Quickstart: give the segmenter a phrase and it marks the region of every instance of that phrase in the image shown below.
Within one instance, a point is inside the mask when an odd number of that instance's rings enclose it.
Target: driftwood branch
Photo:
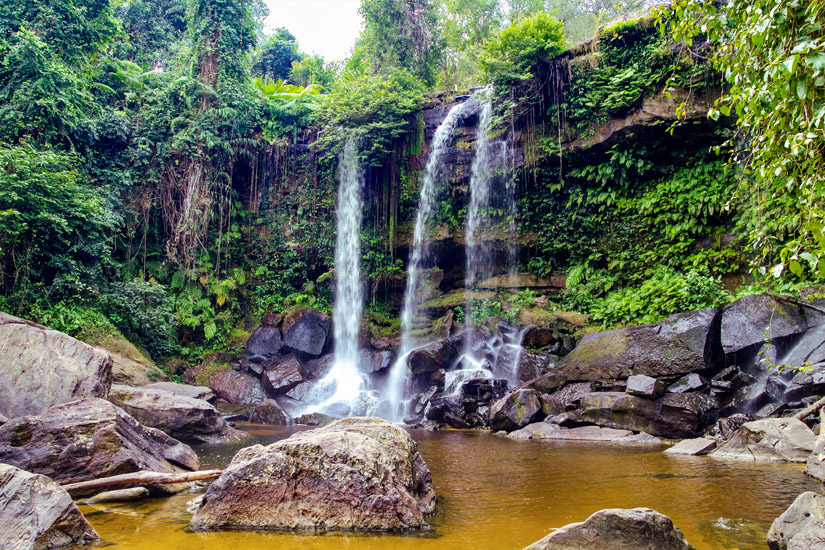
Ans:
[[[178,483],[194,481],[215,479],[222,474],[223,470],[204,470],[202,471],[175,473],[164,473],[149,471],[143,471],[113,476],[69,484],[62,486],[70,493],[83,491],[114,485],[138,483],[139,484],[161,484]]]
[[[794,415],[797,419],[801,420],[805,418],[814,413],[825,406],[825,397],[823,397],[808,407],[804,409],[795,415]]]

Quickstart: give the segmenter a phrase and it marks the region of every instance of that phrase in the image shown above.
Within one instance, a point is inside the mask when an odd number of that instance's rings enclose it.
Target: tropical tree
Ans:
[[[822,23],[825,18],[825,0],[733,0],[723,3],[700,0],[675,0],[671,8],[661,11],[661,24],[672,31],[676,39],[686,42],[698,56],[709,55],[713,66],[726,78],[726,90],[709,114],[712,118],[734,116],[739,132],[729,143],[732,162],[745,164],[747,176],[742,183],[740,194],[751,199],[757,209],[752,221],[751,246],[764,261],[757,269],[762,273],[780,277],[789,272],[798,278],[812,275],[825,276],[825,36]]]

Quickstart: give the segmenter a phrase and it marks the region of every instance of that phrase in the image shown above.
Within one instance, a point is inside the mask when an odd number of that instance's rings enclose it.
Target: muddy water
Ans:
[[[513,441],[485,433],[465,431],[412,432],[433,475],[440,506],[430,532],[409,535],[303,534],[247,532],[193,533],[187,530],[186,502],[193,494],[129,505],[80,506],[103,539],[119,550],[198,549],[221,550],[266,550],[300,548],[304,550],[404,550],[456,549],[493,550],[520,549],[546,535],[552,528],[581,520],[602,508],[647,506],[670,516],[694,546],[700,549],[764,549],[766,533],[772,521],[804,490],[818,491],[818,484],[802,474],[802,465],[746,462],[698,457],[678,457],[662,454],[662,446],[619,446],[602,443]],[[204,468],[224,466],[239,447],[204,446],[197,448]],[[287,436],[296,429],[249,427],[258,442],[265,444]]]

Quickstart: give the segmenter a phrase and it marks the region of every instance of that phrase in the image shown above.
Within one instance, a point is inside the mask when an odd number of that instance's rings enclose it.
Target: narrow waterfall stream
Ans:
[[[479,115],[478,131],[471,171],[470,187],[469,192],[470,196],[467,217],[465,237],[466,257],[465,286],[466,303],[465,310],[465,324],[471,337],[473,324],[472,294],[477,278],[490,276],[492,271],[490,242],[479,234],[490,226],[490,200],[493,171],[494,165],[491,158],[492,154],[489,134],[492,108],[491,100],[485,97]],[[472,346],[472,338],[468,337],[465,341],[468,351]],[[491,94],[490,87],[483,91],[485,96]]]
[[[423,282],[424,267],[428,257],[428,244],[425,238],[428,224],[431,218],[437,194],[437,185],[443,157],[454,137],[454,131],[462,113],[463,103],[459,103],[452,108],[435,132],[427,162],[419,200],[411,251],[407,268],[407,278],[401,320],[401,351],[398,359],[392,368],[384,392],[387,411],[383,413],[393,421],[400,421],[402,413],[400,406],[404,397],[404,389],[408,379],[407,356],[414,347],[415,343],[412,336],[413,324],[418,315],[418,307],[422,300],[421,286]]]
[[[370,413],[374,408],[376,400],[374,392],[368,391],[367,382],[358,364],[358,342],[360,322],[363,306],[360,276],[360,235],[362,216],[362,191],[364,183],[363,172],[359,162],[357,140],[349,138],[340,157],[338,170],[337,223],[335,258],[334,361],[331,370],[318,384],[307,398],[309,405],[305,412],[314,411],[341,416],[350,416]]]

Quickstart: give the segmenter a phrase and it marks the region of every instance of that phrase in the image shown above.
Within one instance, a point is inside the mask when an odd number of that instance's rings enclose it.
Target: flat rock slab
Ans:
[[[538,422],[527,426],[523,429],[512,432],[507,436],[513,439],[531,439],[535,440],[544,439],[595,441],[622,441],[630,438],[634,435],[632,431],[594,426],[585,426],[574,428],[567,428],[544,422]]]
[[[805,492],[797,497],[790,507],[777,518],[772,524],[767,537],[768,546],[772,550],[820,550],[825,549],[825,497],[812,492]]]
[[[143,470],[159,472],[173,472],[198,469],[199,462],[191,448],[156,429],[144,426],[120,408],[102,399],[85,399],[50,408],[41,415],[15,418],[0,427],[0,456],[3,462],[32,472],[45,475],[62,484],[78,482]]]
[[[715,449],[717,444],[716,440],[708,438],[696,438],[683,440],[663,452],[668,454],[689,455],[697,456],[706,454]]]
[[[190,523],[194,530],[237,529],[349,530],[379,531],[427,528],[426,518],[435,510],[435,493],[430,473],[417,449],[415,441],[401,428],[381,419],[355,417],[334,422],[322,428],[297,434],[267,446],[255,445],[239,451],[220,477],[210,486]]]
[[[677,527],[673,525],[671,519],[649,508],[635,508],[633,509],[606,509],[595,513],[583,522],[570,524],[559,529],[537,542],[525,548],[524,550],[609,550],[694,550]]]
[[[158,429],[179,440],[196,443],[235,440],[243,438],[244,434],[230,427],[215,407],[206,401],[172,393],[161,389],[145,387],[137,388],[114,384],[110,393],[109,401],[121,408],[143,424]]]
[[[107,352],[90,346],[67,335],[4,313],[0,313],[0,413],[10,418],[40,414],[50,407],[87,397],[107,398],[112,381],[112,359]]]
[[[186,397],[208,401],[214,400],[215,396],[211,389],[205,386],[200,386],[184,384],[180,384],[172,382],[158,382],[144,386],[149,389],[157,389],[166,391],[177,395],[181,395]]]
[[[739,430],[727,441],[710,453],[711,456],[751,460],[780,461],[803,463],[807,461],[816,444],[816,436],[803,422],[795,418],[767,418],[743,424]]]
[[[19,550],[44,550],[86,544],[99,540],[99,536],[83,516],[66,490],[46,476],[30,473],[6,464],[0,464],[0,544],[0,548]]]

